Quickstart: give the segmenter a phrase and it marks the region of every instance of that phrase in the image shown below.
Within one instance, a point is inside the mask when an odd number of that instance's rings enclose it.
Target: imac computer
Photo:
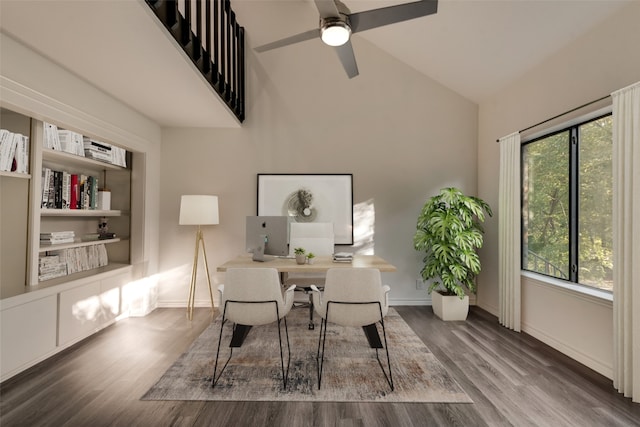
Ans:
[[[285,216],[246,216],[246,245],[247,251],[253,253],[253,260],[262,262],[266,260],[265,255],[278,256],[286,257],[289,253],[289,217]]]

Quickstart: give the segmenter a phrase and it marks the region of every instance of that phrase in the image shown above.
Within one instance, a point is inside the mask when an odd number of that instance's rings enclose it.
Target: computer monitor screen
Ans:
[[[265,261],[264,255],[281,256],[287,256],[289,252],[289,218],[286,216],[247,216],[246,221],[246,247],[248,252],[252,252],[254,261]]]

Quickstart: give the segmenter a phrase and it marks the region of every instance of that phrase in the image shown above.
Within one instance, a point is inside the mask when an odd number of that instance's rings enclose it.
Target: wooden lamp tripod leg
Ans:
[[[187,311],[188,319],[192,320],[193,316],[193,311],[195,304],[195,293],[197,277],[197,268],[200,244],[202,247],[204,258],[207,281],[211,300],[212,314],[214,311],[214,303],[209,270],[203,233],[199,225],[196,235],[196,237],[192,272]]]

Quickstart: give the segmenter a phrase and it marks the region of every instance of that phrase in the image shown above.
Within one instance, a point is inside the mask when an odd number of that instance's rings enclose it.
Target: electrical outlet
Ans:
[[[421,279],[416,279],[416,289],[419,290],[424,290],[426,289],[425,282]]]

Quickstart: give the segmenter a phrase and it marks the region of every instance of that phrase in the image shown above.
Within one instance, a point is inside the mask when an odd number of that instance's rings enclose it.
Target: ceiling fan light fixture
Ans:
[[[330,46],[341,46],[348,42],[351,34],[351,29],[347,22],[338,18],[327,18],[322,21],[321,32],[321,38],[324,43]]]

